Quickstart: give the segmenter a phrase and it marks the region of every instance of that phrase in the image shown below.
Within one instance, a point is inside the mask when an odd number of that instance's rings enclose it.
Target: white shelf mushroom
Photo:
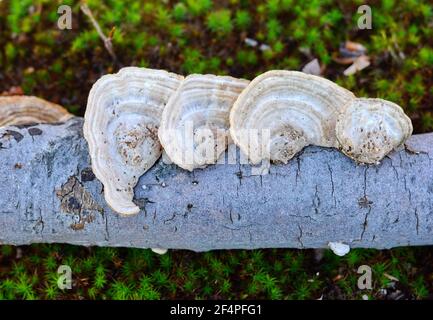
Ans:
[[[168,251],[168,249],[162,248],[151,248],[151,250],[155,253],[160,254],[158,255],[163,255],[167,253]]]
[[[35,123],[48,123],[65,122],[73,116],[66,109],[61,106],[33,96],[7,96],[5,97],[0,97],[0,127],[12,125],[22,125]]]
[[[328,246],[333,252],[335,254],[338,256],[344,256],[350,252],[350,246],[341,242],[330,242],[329,241]]]
[[[89,145],[89,149],[92,162],[92,168],[97,178],[103,183],[105,199],[112,209],[123,215],[129,215],[139,213],[139,208],[133,202],[133,189],[141,175],[145,173],[157,160],[161,156],[162,149],[158,139],[157,132],[162,112],[170,96],[175,92],[183,77],[166,71],[132,67],[122,68],[117,74],[104,75],[93,86],[89,95],[85,116],[84,135]]]
[[[337,116],[348,103],[356,97],[351,92],[326,79],[316,76],[294,71],[274,70],[265,73],[255,78],[241,94],[235,103],[230,114],[230,130],[233,140],[248,157],[253,164],[257,164],[262,160],[271,160],[277,162],[287,163],[294,155],[308,145],[314,145],[328,147],[336,147],[335,126]]]
[[[336,128],[336,135],[339,145],[340,150],[349,157],[360,163],[375,164],[379,163],[388,153],[402,145],[409,138],[412,133],[413,129],[410,118],[406,116],[401,107],[396,104],[386,100],[378,99],[360,98],[352,101],[338,118]]]
[[[234,102],[244,88],[248,85],[249,81],[226,76],[206,75],[195,74],[187,76],[169,101],[163,112],[159,133],[159,138],[164,149],[171,161],[183,168],[191,171],[196,168],[200,168],[210,164],[215,164],[228,145],[229,131],[229,112]]]

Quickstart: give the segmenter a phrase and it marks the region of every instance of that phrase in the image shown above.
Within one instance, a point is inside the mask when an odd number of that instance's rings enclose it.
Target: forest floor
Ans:
[[[84,115],[87,96],[92,84],[102,75],[130,65],[164,69],[182,74],[201,73],[225,74],[250,79],[263,72],[272,69],[300,70],[313,59],[319,59],[321,75],[351,90],[358,96],[379,97],[398,103],[412,119],[415,133],[433,131],[433,6],[429,0],[393,0],[371,1],[372,29],[359,28],[358,20],[362,17],[356,10],[365,1],[285,0],[251,1],[241,0],[186,0],[170,1],[108,0],[104,1],[88,0],[87,4],[104,34],[111,39],[113,53],[107,50],[94,26],[80,8],[80,1],[61,1],[72,8],[71,29],[60,30],[58,25],[60,1],[39,0],[0,0],[0,95],[26,94],[35,95],[64,106],[75,115]],[[387,250],[355,249],[344,257],[338,257],[328,250],[323,251],[282,249],[220,251],[201,253],[173,250],[160,257],[149,250],[114,248],[86,248],[67,245],[54,244],[16,247],[0,245],[0,299],[255,299],[426,299],[433,297],[433,251],[432,247],[402,248]],[[72,290],[60,290],[57,285],[59,265],[71,266],[73,274]],[[363,264],[372,268],[372,289],[358,289],[358,270]],[[344,72],[360,53],[369,61],[369,66],[347,77]],[[347,45],[346,40],[356,43]]]

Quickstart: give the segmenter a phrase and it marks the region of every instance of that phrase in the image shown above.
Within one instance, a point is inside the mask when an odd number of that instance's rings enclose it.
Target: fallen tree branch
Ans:
[[[220,249],[281,247],[310,248],[326,247],[329,242],[343,242],[353,247],[391,248],[396,246],[433,244],[433,134],[415,135],[407,143],[409,149],[418,151],[417,155],[405,150],[393,153],[378,166],[358,166],[336,150],[316,147],[309,147],[287,165],[272,165],[268,175],[252,176],[248,165],[215,165],[191,173],[160,161],[141,178],[135,190],[135,201],[142,211],[134,217],[122,217],[113,212],[104,201],[101,184],[94,176],[91,170],[86,141],[82,137],[82,119],[74,118],[63,124],[0,128],[0,243],[18,245],[39,242],[51,243],[55,242],[86,245],[136,247],[179,248],[200,251]]]

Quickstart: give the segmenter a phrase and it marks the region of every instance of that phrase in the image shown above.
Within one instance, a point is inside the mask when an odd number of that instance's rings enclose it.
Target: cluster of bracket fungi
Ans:
[[[251,81],[224,76],[194,74],[184,77],[167,71],[133,67],[125,67],[116,74],[105,75],[96,82],[90,92],[85,116],[84,135],[88,142],[94,173],[103,182],[106,201],[116,211],[124,215],[136,214],[140,210],[133,202],[133,190],[139,178],[154,164],[164,151],[170,160],[180,167],[191,171],[217,162],[229,143],[234,142],[254,165],[267,158],[274,162],[286,163],[297,153],[308,145],[337,148],[358,163],[378,163],[388,153],[402,145],[412,133],[412,123],[397,104],[381,99],[356,98],[353,93],[324,78],[295,71],[275,70],[264,73]]]
[[[286,163],[305,147],[311,145],[336,148],[358,163],[377,164],[391,151],[402,146],[412,133],[412,124],[400,106],[382,99],[358,98],[351,92],[324,78],[295,71],[273,70],[262,74],[251,81],[224,76],[194,74],[185,77],[162,70],[133,67],[125,67],[115,74],[104,75],[94,84],[89,94],[84,123],[84,136],[88,143],[94,173],[104,186],[104,196],[111,208],[122,215],[138,214],[139,209],[133,202],[134,188],[140,176],[152,167],[164,151],[170,160],[181,168],[191,171],[217,162],[230,143],[237,145],[253,165],[265,160]],[[59,122],[71,116],[52,104],[51,109]],[[0,97],[0,110],[12,105]],[[8,111],[18,113],[17,105]]]

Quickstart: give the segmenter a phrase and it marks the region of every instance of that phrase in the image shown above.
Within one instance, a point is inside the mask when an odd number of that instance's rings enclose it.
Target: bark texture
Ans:
[[[102,193],[103,187],[92,173],[86,142],[82,136],[82,119],[74,118],[63,124],[0,128],[0,243],[17,245],[41,242],[49,243],[53,242],[86,245],[182,249],[201,251],[218,249],[286,247],[303,248],[325,248],[329,242],[342,242],[354,247],[388,248],[397,246],[433,244],[433,134],[414,135],[407,144],[411,150],[417,150],[418,154],[404,150],[393,153],[377,166],[359,166],[336,150],[310,146],[286,165],[272,165],[268,175],[253,176],[249,165],[216,165],[190,173],[173,165],[164,164],[161,160],[141,178],[135,190],[135,201],[142,211],[134,217],[120,217],[106,205]]]

